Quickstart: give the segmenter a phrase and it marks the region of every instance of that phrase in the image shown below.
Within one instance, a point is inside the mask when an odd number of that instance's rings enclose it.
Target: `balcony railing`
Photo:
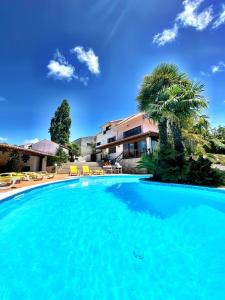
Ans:
[[[135,158],[139,158],[143,155],[147,153],[147,149],[145,150],[140,150],[124,151],[123,154],[123,159]]]

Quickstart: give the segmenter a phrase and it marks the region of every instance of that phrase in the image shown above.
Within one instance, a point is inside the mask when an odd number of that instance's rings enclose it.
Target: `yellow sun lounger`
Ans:
[[[54,178],[55,174],[53,173],[49,173],[46,171],[41,171],[37,173],[41,175],[45,178],[48,179],[50,179]]]
[[[77,166],[70,166],[70,175],[73,176],[78,176],[79,174],[79,172]]]
[[[30,179],[35,180],[42,180],[44,177],[44,175],[39,173],[33,172],[25,172],[21,173],[29,177]]]
[[[90,170],[89,166],[82,166],[82,171],[83,175],[92,175],[92,171]]]
[[[104,175],[105,174],[104,170],[100,169],[94,169],[93,171],[92,169],[92,174],[95,175]]]
[[[8,177],[4,176],[0,176],[0,190],[4,190],[12,188],[15,184],[18,179],[19,178]]]
[[[12,172],[8,172],[10,173],[2,173],[0,174],[0,178],[8,177],[11,178],[13,177],[17,179],[18,180],[29,180],[29,177],[26,175],[22,173]]]

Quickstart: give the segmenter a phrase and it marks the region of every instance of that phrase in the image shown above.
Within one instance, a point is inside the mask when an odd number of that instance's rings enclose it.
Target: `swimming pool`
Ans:
[[[184,300],[217,299],[225,299],[225,192],[218,190],[153,183],[140,182],[140,176],[112,176],[110,177],[87,177],[67,182],[52,184],[19,194],[0,204],[0,300],[12,299],[69,300],[75,299],[82,300],[155,300],[180,299]]]

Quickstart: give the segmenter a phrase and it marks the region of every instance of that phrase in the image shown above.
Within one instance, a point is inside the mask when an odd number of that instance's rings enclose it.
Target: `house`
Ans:
[[[48,156],[52,156],[51,154],[40,151],[29,149],[13,145],[5,144],[0,144],[0,168],[1,172],[8,172],[9,168],[8,164],[11,158],[14,157],[14,164],[16,164],[16,169],[19,171],[46,171],[47,158]]]
[[[82,137],[78,139],[77,139],[73,142],[78,145],[80,149],[80,155],[79,160],[82,161],[87,161],[87,162],[91,161],[95,161],[96,159],[95,150],[96,140],[96,136],[90,136],[86,137]]]
[[[37,151],[39,151],[50,154],[50,155],[55,156],[60,145],[52,141],[45,139],[42,140],[36,143],[23,145],[23,147],[27,149],[31,149]],[[69,150],[66,147],[62,146],[61,146],[66,154],[68,155],[69,154]]]
[[[153,121],[148,119],[144,113],[137,113],[126,118],[117,120],[110,121],[101,126],[101,132],[97,134],[96,139],[96,145],[97,161],[101,161],[107,159],[120,162],[123,167],[128,169],[133,168],[135,169],[140,158],[144,153],[150,152],[154,150],[157,146],[158,142],[158,127]]]

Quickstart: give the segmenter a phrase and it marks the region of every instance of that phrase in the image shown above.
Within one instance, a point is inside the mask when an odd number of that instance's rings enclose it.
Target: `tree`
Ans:
[[[61,104],[57,109],[54,116],[51,121],[51,124],[49,130],[51,138],[51,141],[55,142],[61,145],[66,145],[69,143],[70,131],[71,124],[70,109],[69,102],[68,104],[67,100],[63,100]]]
[[[145,77],[144,82],[137,98],[140,110],[145,112],[147,115],[158,123],[159,129],[160,146],[157,154],[153,153],[143,156],[139,163],[139,167],[148,169],[152,174],[151,180],[166,182],[211,185],[218,185],[224,182],[224,175],[219,171],[212,168],[212,163],[209,157],[202,155],[206,153],[206,149],[212,141],[212,137],[209,132],[209,125],[205,116],[200,115],[201,111],[207,107],[207,102],[202,94],[204,86],[189,79],[188,76],[180,72],[176,66],[163,64],[156,68],[151,75]],[[222,147],[223,143],[220,142],[217,137],[223,137],[223,129],[220,128],[219,132],[214,141],[217,139],[217,146]]]
[[[79,156],[80,154],[80,148],[77,144],[73,143],[69,143],[67,146],[69,149],[69,154],[71,163],[72,162],[74,161],[74,156]]]
[[[162,105],[170,98],[166,90],[173,85],[179,83],[183,78],[184,80],[185,75],[179,72],[177,66],[170,64],[161,64],[153,70],[153,72],[149,75],[145,76],[144,81],[142,85],[137,98],[139,109],[144,112],[152,119],[158,123],[160,144],[160,148],[168,146],[168,120],[165,111],[161,110]]]
[[[179,83],[174,84],[165,91],[167,95],[167,99],[160,108],[162,114],[166,116],[169,122],[173,138],[174,148],[177,152],[184,153],[184,146],[182,134],[182,128],[187,127],[189,120],[194,120],[199,118],[199,114],[201,110],[207,108],[207,103],[205,99],[202,94],[204,87],[202,84],[192,82],[186,75]]]
[[[57,163],[58,166],[60,166],[64,163],[67,163],[68,159],[68,155],[67,155],[62,147],[59,147],[57,151],[55,156],[54,157],[50,157],[50,155],[47,160],[47,164],[48,166],[52,166]]]

